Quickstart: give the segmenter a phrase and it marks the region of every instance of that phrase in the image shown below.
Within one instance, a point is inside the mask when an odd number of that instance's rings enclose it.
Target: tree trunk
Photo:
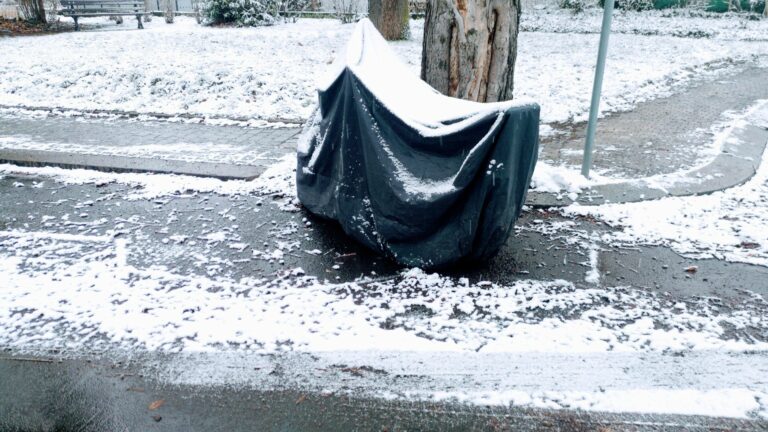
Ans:
[[[174,6],[173,1],[175,0],[164,0],[163,7],[164,5],[164,14],[165,22],[168,24],[172,24],[174,21]]]
[[[388,40],[396,40],[407,39],[409,36],[409,4],[408,0],[369,0],[369,18],[381,34]]]
[[[479,102],[494,102],[512,99],[514,68],[517,51],[517,41],[520,13],[520,0],[428,0],[424,28],[421,77],[434,88],[446,95]]]
[[[37,9],[38,9],[37,18],[38,21],[43,24],[47,24],[47,18],[46,13],[45,4],[44,0],[34,0],[36,1]]]

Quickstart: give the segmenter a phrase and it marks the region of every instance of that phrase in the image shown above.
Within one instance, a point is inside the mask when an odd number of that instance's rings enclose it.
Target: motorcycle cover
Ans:
[[[403,265],[435,269],[462,260],[483,260],[493,256],[506,241],[521,211],[538,154],[539,106],[532,102],[477,103],[444,96],[432,88],[401,63],[369,20],[364,19],[358,23],[346,49],[319,84],[319,106],[305,128],[298,145],[297,190],[300,201],[311,213],[337,221],[346,233],[369,248],[386,255]]]

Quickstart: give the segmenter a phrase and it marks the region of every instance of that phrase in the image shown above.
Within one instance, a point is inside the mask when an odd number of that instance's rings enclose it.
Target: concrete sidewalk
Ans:
[[[72,168],[85,168],[116,172],[148,172],[171,173],[227,179],[251,179],[259,175],[280,157],[295,150],[295,144],[300,128],[257,128],[230,126],[217,126],[195,123],[179,123],[164,121],[143,121],[120,119],[82,118],[11,116],[0,116],[0,161],[29,166],[58,166]]]

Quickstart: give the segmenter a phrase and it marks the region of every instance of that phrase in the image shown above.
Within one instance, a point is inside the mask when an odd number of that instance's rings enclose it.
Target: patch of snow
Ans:
[[[589,269],[585,276],[585,281],[591,284],[598,285],[600,281],[600,275],[598,267],[599,253],[599,247],[595,244],[591,244],[589,250]]]
[[[727,328],[768,328],[765,301],[757,297],[726,312],[704,299],[695,300],[684,309],[674,308],[674,302],[646,291],[620,287],[578,287],[566,281],[520,280],[505,286],[483,281],[476,284],[414,269],[402,272],[397,279],[369,280],[332,284],[288,270],[271,279],[248,277],[238,280],[189,274],[178,274],[159,266],[140,268],[131,264],[132,243],[87,238],[51,236],[13,231],[0,233],[0,271],[4,276],[0,291],[0,344],[22,350],[54,348],[69,349],[116,347],[168,351],[218,350],[222,345],[261,352],[290,351],[361,351],[365,350],[495,352],[577,352],[695,350],[720,349],[736,351],[768,349],[768,344],[727,334]],[[297,241],[266,253],[254,250],[254,257],[276,259],[299,246]],[[569,310],[567,319],[551,312]],[[210,237],[215,240],[228,237],[215,232]]]
[[[117,183],[135,186],[139,188],[130,192],[125,198],[130,200],[149,199],[188,192],[211,192],[224,195],[251,194],[266,194],[289,197],[284,206],[295,206],[293,200],[296,195],[295,188],[295,175],[296,159],[294,154],[288,154],[271,166],[260,176],[252,181],[231,180],[225,181],[216,179],[176,175],[128,173],[110,173],[80,169],[67,169],[52,167],[23,167],[7,164],[0,164],[0,175],[19,175],[47,177],[64,184],[100,184]]]
[[[406,394],[409,398],[436,401],[455,401],[480,405],[527,406],[550,409],[574,409],[605,412],[616,412],[670,414],[738,418],[750,418],[762,407],[758,401],[768,399],[768,392],[743,388],[726,388],[713,390],[640,388],[636,389],[606,390],[602,392],[553,391],[528,392],[523,390],[508,390],[477,392],[444,391],[427,394],[415,391]]]

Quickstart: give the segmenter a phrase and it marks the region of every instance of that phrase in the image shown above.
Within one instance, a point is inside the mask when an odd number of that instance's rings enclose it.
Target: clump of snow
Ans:
[[[592,176],[591,180],[583,176],[578,170],[561,165],[556,167],[539,160],[536,165],[531,181],[531,190],[538,192],[545,192],[568,196],[571,200],[575,200],[580,192],[597,184],[599,176]]]

